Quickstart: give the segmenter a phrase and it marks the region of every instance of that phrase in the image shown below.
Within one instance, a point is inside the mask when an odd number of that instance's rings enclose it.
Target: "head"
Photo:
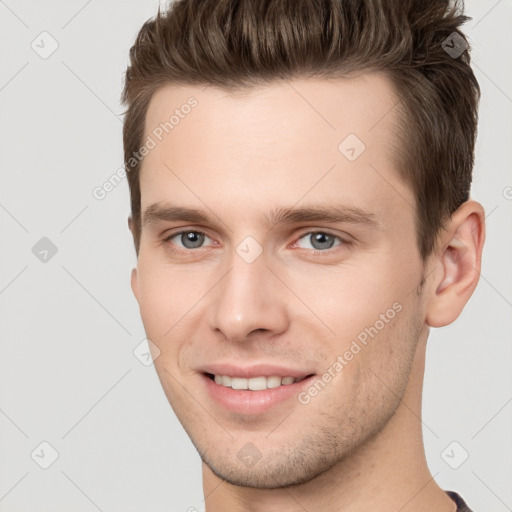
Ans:
[[[131,52],[122,99],[127,106],[124,128],[125,162],[131,197],[130,227],[139,261],[131,279],[146,332],[157,355],[155,366],[170,403],[210,470],[230,482],[255,487],[274,487],[307,481],[350,455],[389,424],[409,386],[420,386],[421,360],[430,326],[440,327],[455,320],[476,287],[484,238],[483,209],[469,199],[480,90],[471,68],[467,42],[459,27],[468,19],[458,6],[447,1],[311,0],[240,2],[225,0],[179,0],[142,26]],[[296,370],[301,376],[312,375],[294,399],[257,413],[229,411],[210,398],[205,374],[214,364],[244,367],[273,364]],[[240,455],[252,442],[262,462],[249,467]]]

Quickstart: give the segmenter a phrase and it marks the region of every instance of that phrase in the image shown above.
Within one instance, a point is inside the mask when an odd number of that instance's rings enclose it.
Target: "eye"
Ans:
[[[340,237],[326,232],[320,231],[316,231],[303,234],[299,240],[296,244],[299,248],[312,249],[322,251],[329,249],[337,245],[341,245],[344,242]],[[300,244],[300,240],[304,240],[303,239],[309,242],[310,246],[304,246]],[[335,244],[337,239],[340,243]]]
[[[195,249],[200,248],[206,239],[211,240],[205,233],[199,231],[188,230],[174,233],[164,240],[167,242],[169,242],[183,249]],[[178,242],[171,242],[174,238]]]

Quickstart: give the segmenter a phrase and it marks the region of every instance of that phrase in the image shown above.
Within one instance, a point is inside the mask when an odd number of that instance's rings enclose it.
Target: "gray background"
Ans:
[[[130,271],[137,261],[126,222],[129,213],[128,188],[125,179],[101,201],[93,197],[92,189],[103,184],[122,164],[122,110],[119,101],[129,50],[142,23],[157,12],[158,1],[89,0],[33,1],[0,0],[0,221],[1,231],[0,270],[0,443],[0,511],[185,511],[190,507],[203,508],[200,459],[167,402],[153,367],[144,365],[133,353],[145,337],[137,305],[129,285]],[[473,46],[473,63],[482,91],[473,196],[486,207],[488,232],[480,284],[457,323],[432,331],[428,346],[424,401],[424,440],[430,469],[441,487],[458,491],[475,511],[512,511],[512,295],[510,261],[512,245],[512,69],[510,65],[512,0],[466,1],[466,13],[474,18],[464,27]],[[45,236],[58,248],[41,262],[47,243]],[[37,53],[51,50],[52,38],[59,46],[47,59]],[[51,463],[52,447],[59,455],[46,470],[39,466]],[[469,457],[457,470],[450,467],[459,464],[467,451]]]

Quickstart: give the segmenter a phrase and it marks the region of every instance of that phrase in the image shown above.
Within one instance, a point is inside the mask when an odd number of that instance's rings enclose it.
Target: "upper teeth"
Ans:
[[[277,377],[279,376],[266,377],[242,378],[226,376],[215,375],[214,379],[217,384],[239,390],[264,390],[268,388],[275,388],[284,385],[288,385],[302,379],[296,379],[292,377]]]

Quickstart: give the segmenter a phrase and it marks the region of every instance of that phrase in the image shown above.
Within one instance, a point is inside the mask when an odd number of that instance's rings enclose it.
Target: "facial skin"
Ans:
[[[399,177],[392,148],[397,148],[395,96],[387,77],[376,73],[334,81],[306,79],[278,82],[232,96],[217,89],[192,86],[166,86],[153,95],[146,118],[145,137],[193,95],[199,103],[144,159],[140,177],[143,226],[137,268],[132,271],[132,288],[138,302],[147,336],[160,350],[154,364],[170,404],[203,459],[203,479],[207,511],[391,510],[412,511],[455,511],[455,505],[433,481],[426,464],[422,440],[421,397],[428,326],[443,326],[455,320],[477,285],[484,234],[484,214],[481,205],[469,200],[454,214],[440,234],[439,250],[424,264],[417,249],[413,192]],[[213,401],[206,391],[201,369],[212,363],[285,365],[321,377],[366,329],[376,324],[395,305],[395,312],[362,348],[306,405],[295,396],[259,414],[236,414]],[[277,208],[330,207],[365,212],[372,222],[309,220],[272,224],[265,218]],[[210,216],[208,221],[168,220],[144,223],[144,211],[152,205],[194,208]],[[350,134],[356,134],[367,148],[352,162],[337,147]],[[256,240],[263,252],[250,264],[236,250],[248,236]],[[201,247],[186,248],[180,235],[167,239],[183,230],[207,234]],[[251,442],[262,457],[251,467],[237,456]],[[310,232],[333,235],[316,243]]]

